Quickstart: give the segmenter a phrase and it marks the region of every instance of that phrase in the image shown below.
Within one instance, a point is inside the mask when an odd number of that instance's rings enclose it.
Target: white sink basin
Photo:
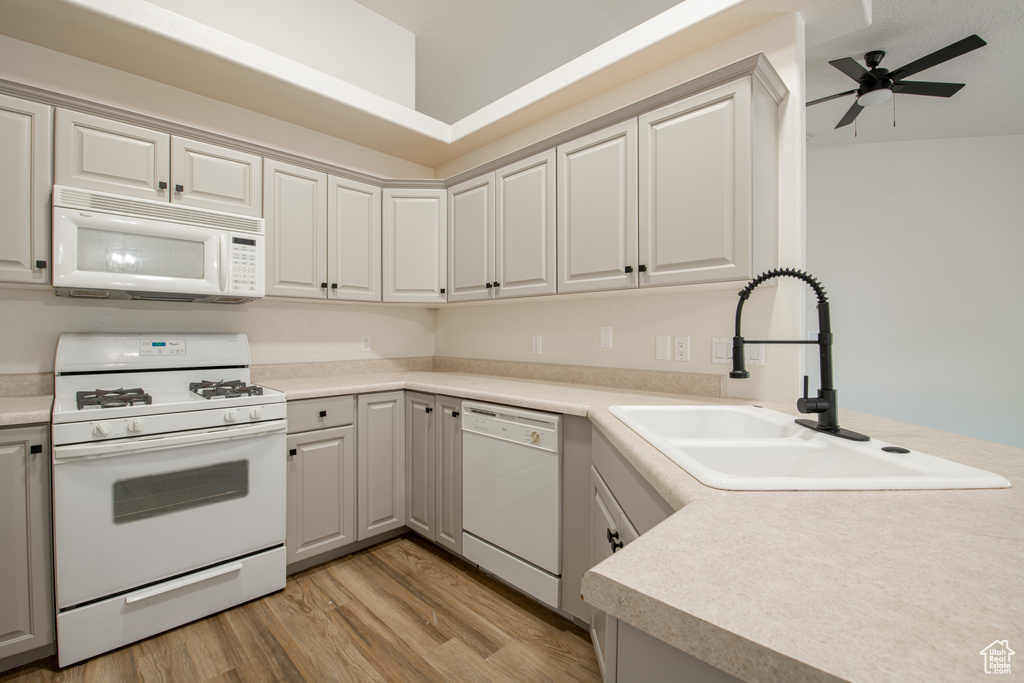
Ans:
[[[610,411],[634,431],[704,484],[711,487],[730,490],[865,490],[1006,488],[1011,482],[999,475],[915,451],[895,453],[882,450],[893,445],[875,439],[865,442],[856,442],[820,433],[796,424],[791,416],[771,410],[750,406],[612,406]]]

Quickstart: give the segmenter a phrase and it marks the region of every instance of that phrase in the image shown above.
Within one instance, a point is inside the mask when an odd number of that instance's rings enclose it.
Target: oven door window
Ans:
[[[197,239],[193,240],[80,227],[78,231],[78,270],[85,271],[156,276],[202,280],[204,276],[204,241]]]
[[[115,524],[123,524],[156,516],[245,497],[249,491],[248,460],[237,460],[231,462],[115,481],[113,485],[113,520]]]

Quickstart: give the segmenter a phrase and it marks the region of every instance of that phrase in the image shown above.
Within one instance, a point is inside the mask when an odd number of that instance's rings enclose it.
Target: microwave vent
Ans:
[[[189,225],[240,231],[257,234],[264,234],[264,219],[188,207],[167,203],[136,199],[105,193],[95,192],[62,186],[54,186],[53,205],[72,209],[87,210],[141,218],[155,219]]]

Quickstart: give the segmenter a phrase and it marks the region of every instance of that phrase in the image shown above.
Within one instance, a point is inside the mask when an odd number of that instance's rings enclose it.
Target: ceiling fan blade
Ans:
[[[820,103],[843,97],[848,95],[857,93],[857,89],[845,92],[836,94],[815,100],[807,103],[806,106],[811,106]]]
[[[854,102],[850,108],[835,127],[835,129],[851,124],[857,117],[864,107],[856,102]]]
[[[907,77],[986,45],[986,42],[976,35],[972,35],[968,37],[925,56],[889,73],[887,77],[897,80]]]
[[[900,94],[923,95],[937,97],[950,97],[958,92],[965,84],[933,82],[907,81],[902,81],[893,84],[893,92]]]
[[[848,57],[830,61],[828,63],[854,80],[860,82],[864,75],[871,76],[870,72],[865,69],[862,65],[852,58]]]

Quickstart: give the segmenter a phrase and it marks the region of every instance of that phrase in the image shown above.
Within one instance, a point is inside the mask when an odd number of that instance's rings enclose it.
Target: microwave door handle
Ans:
[[[228,237],[225,235],[220,235],[220,265],[219,269],[220,277],[220,291],[224,294],[227,290],[228,269],[227,256],[228,245],[227,241]]]
[[[149,438],[139,438],[115,442],[103,442],[54,447],[54,464],[59,465],[62,461],[119,456],[174,448],[191,445],[202,444],[281,433],[286,433],[286,423],[282,420],[207,432],[194,433],[174,436],[156,436]]]

